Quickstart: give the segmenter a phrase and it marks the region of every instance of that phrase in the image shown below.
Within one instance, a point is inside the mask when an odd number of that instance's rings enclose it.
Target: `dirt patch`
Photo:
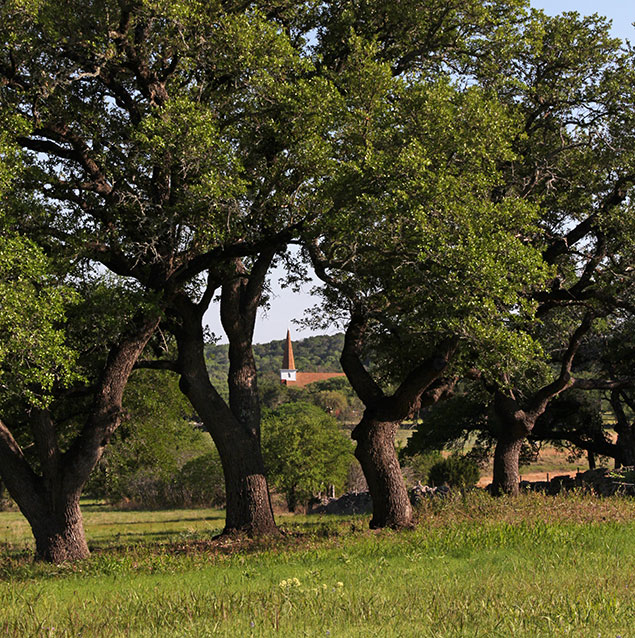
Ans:
[[[549,481],[556,476],[565,476],[575,477],[577,473],[577,470],[571,471],[554,470],[549,472],[539,471],[541,472],[520,472],[520,480],[533,482],[542,481]],[[485,487],[492,482],[492,475],[490,472],[489,474],[482,476],[477,484],[478,487]]]

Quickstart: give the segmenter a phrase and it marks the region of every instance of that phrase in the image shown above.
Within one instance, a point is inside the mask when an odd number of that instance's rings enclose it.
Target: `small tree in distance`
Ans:
[[[352,442],[341,432],[337,421],[317,406],[302,402],[281,405],[278,409],[267,412],[263,418],[263,452],[270,482],[276,489],[284,494],[290,511],[294,511],[299,504],[306,504],[315,493],[325,490],[330,483],[340,490],[346,482],[348,469],[352,460]]]

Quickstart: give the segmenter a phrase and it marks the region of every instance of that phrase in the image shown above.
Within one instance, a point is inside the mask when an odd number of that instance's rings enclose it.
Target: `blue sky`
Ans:
[[[602,2],[587,0],[532,0],[532,6],[543,9],[547,13],[551,15],[566,11],[575,11],[581,14],[586,15],[597,13],[611,19],[614,34],[618,37],[625,38],[635,41],[635,29],[632,25],[635,20],[635,4],[630,0],[606,0]]]
[[[293,340],[297,340],[313,334],[311,330],[302,330],[293,323],[293,319],[301,319],[306,311],[320,301],[309,294],[313,284],[306,284],[298,294],[288,289],[282,289],[277,281],[284,275],[283,270],[274,270],[271,275],[272,289],[271,307],[268,312],[260,311],[256,326],[254,339],[257,344],[285,338],[287,327],[291,330]],[[612,20],[612,29],[615,37],[626,38],[635,43],[635,29],[632,24],[635,20],[635,3],[631,0],[606,0],[602,3],[589,0],[533,0],[532,5],[552,15],[566,11],[576,11],[581,14],[588,15],[596,13],[606,16]],[[211,330],[219,337],[222,344],[227,342],[218,317],[219,312],[218,305],[214,303],[205,317]],[[334,325],[329,331],[321,331],[320,334],[337,332],[340,328]]]

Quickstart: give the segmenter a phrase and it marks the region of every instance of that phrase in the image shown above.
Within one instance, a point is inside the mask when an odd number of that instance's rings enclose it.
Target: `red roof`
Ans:
[[[281,382],[285,385],[292,385],[302,387],[315,382],[324,380],[335,377],[345,376],[343,372],[296,372],[296,380],[282,379]],[[287,330],[286,342],[283,357],[282,370],[295,370],[295,365],[292,344],[289,330]]]
[[[345,376],[343,372],[296,372],[296,381],[287,381],[287,385],[292,385],[302,387],[315,382],[337,377]]]

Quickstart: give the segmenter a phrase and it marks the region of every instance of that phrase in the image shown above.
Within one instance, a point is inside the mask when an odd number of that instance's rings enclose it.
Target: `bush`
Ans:
[[[430,468],[429,475],[429,480],[432,485],[438,486],[446,484],[452,487],[465,488],[470,487],[474,487],[480,478],[480,469],[477,463],[473,459],[455,453],[447,458],[437,462]]]
[[[184,498],[187,497],[190,503],[194,505],[210,505],[219,507],[225,505],[225,487],[223,470],[218,453],[214,451],[191,460],[182,467],[175,481],[177,487],[182,491]]]
[[[413,486],[418,482],[425,484],[430,482],[429,474],[432,467],[444,460],[439,450],[432,450],[425,452],[418,453],[411,455],[402,455],[401,464],[405,481],[408,486]]]
[[[352,443],[348,437],[341,432],[337,421],[317,406],[306,402],[284,404],[275,410],[265,412],[262,423],[263,445],[263,453],[270,482],[277,490],[285,495],[290,510],[294,511],[297,505],[305,505],[317,492],[325,491],[330,483],[340,490],[346,483],[348,470],[352,460]]]
[[[193,477],[182,475],[183,470],[190,460],[208,455],[212,444],[208,435],[194,426],[188,412],[191,408],[182,395],[175,380],[160,372],[148,370],[142,370],[135,373],[128,384],[124,397],[125,419],[113,436],[99,463],[93,472],[84,490],[84,495],[96,498],[103,498],[114,503],[125,503],[132,507],[152,508],[157,507],[177,507],[208,503],[197,496],[198,487],[193,488],[187,483]],[[210,485],[216,480],[210,476]]]
[[[182,468],[169,475],[158,473],[155,468],[143,467],[128,475],[119,484],[119,491],[110,495],[110,500],[131,509],[153,509],[206,506],[222,507],[225,503],[224,477],[218,453],[214,451],[194,458],[186,463]]]

